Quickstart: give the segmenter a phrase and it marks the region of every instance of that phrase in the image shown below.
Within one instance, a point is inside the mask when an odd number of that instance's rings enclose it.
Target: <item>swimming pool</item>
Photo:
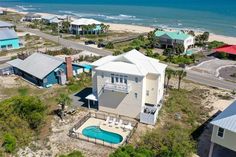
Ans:
[[[111,132],[110,132],[100,129],[100,127],[96,126],[91,126],[84,128],[82,132],[83,135],[90,138],[97,139],[110,143],[115,144],[120,144],[118,143],[122,142],[123,138],[121,135]]]

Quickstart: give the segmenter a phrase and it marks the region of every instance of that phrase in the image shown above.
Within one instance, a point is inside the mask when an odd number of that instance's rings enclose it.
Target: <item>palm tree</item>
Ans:
[[[175,75],[175,71],[169,68],[167,68],[166,71],[166,81],[167,79],[166,86],[166,93],[168,93],[169,82],[173,75],[174,76]]]
[[[176,70],[176,74],[178,78],[178,91],[180,88],[181,82],[183,78],[187,76],[187,75],[186,71],[182,70],[178,70],[177,72]]]
[[[97,25],[96,24],[92,24],[90,30],[91,28],[92,33],[98,34],[95,32],[97,32],[96,27],[97,29]]]
[[[70,106],[72,101],[72,100],[69,96],[68,94],[63,93],[61,94],[60,94],[58,98],[56,100],[58,103],[59,104],[61,105],[61,117],[63,120],[64,114],[65,106]]]
[[[105,33],[107,33],[110,27],[110,25],[105,25],[103,22],[100,26],[102,31]]]
[[[87,35],[88,27],[87,25],[83,25],[81,27],[83,36],[85,33],[85,31]]]

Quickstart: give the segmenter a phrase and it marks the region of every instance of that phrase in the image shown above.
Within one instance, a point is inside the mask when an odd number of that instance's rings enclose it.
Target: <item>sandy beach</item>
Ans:
[[[146,33],[154,30],[156,28],[151,27],[141,26],[136,25],[122,24],[108,23],[104,23],[110,25],[110,28],[108,28],[112,31],[123,32],[142,33]],[[232,37],[228,36],[213,34],[215,33],[210,33],[209,41],[214,41],[214,40],[223,42],[227,44],[234,45],[236,45],[236,37]],[[27,12],[20,12],[14,9],[10,8],[6,8],[0,7],[0,10],[5,10],[18,13],[21,14],[27,14]],[[48,13],[37,13],[43,15],[47,14],[48,16]],[[197,34],[202,33],[200,32],[194,32]],[[173,31],[172,29],[171,31]]]

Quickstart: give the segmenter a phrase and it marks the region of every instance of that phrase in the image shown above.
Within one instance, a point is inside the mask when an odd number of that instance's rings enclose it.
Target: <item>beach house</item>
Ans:
[[[37,20],[41,20],[42,16],[40,14],[34,13],[28,13],[23,17],[22,21],[26,21],[31,22]]]
[[[31,55],[24,60],[18,59],[17,59],[7,62],[7,63],[13,67],[14,73],[15,74],[36,85],[36,86],[45,87],[50,87],[54,84],[59,84],[64,85],[68,79],[72,78],[73,76],[82,72],[83,72],[83,67],[77,64],[73,63],[71,58],[69,57],[64,58],[60,58],[40,53],[34,53]]]
[[[183,45],[185,50],[184,51],[185,53],[188,49],[189,48],[195,44],[195,40],[193,36],[182,32],[176,32],[160,31],[159,30],[155,32],[155,36],[157,37],[159,42],[161,46],[166,48],[169,47],[173,47],[177,44],[181,44]]]
[[[116,56],[107,56],[96,61],[92,65],[93,93],[87,96],[86,98],[89,102],[89,106],[92,103],[98,103],[98,108],[99,110],[138,119],[143,123],[155,125],[159,110],[161,109],[162,105],[164,86],[165,70],[167,65],[161,63],[157,60],[149,57],[147,57],[137,50],[133,50],[122,55]]]
[[[19,38],[14,30],[15,29],[4,28],[0,28],[0,51],[3,50],[7,50],[16,49],[20,48],[20,42]]]
[[[212,120],[211,124],[213,125],[213,129],[212,133],[211,140],[212,143],[210,148],[209,157],[212,157],[213,152],[214,148],[214,145],[217,144],[233,151],[236,151],[236,101],[235,101],[227,108],[215,118]]]
[[[72,21],[70,27],[70,31],[72,34],[76,34],[78,35],[83,34],[87,33],[86,34],[90,33],[88,34],[99,34],[97,33],[101,32],[101,22],[98,21],[93,19],[79,18],[81,19],[76,19]]]

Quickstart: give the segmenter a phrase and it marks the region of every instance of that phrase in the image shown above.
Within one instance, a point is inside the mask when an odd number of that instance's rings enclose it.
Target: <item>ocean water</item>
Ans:
[[[68,14],[77,17],[93,18],[105,22],[132,24],[156,27],[179,29],[189,29],[207,31],[218,34],[230,36],[236,36],[236,0],[133,0],[131,1],[125,0],[57,0],[0,0],[0,6],[5,7],[10,7],[20,11],[33,12],[43,12],[59,14]]]

